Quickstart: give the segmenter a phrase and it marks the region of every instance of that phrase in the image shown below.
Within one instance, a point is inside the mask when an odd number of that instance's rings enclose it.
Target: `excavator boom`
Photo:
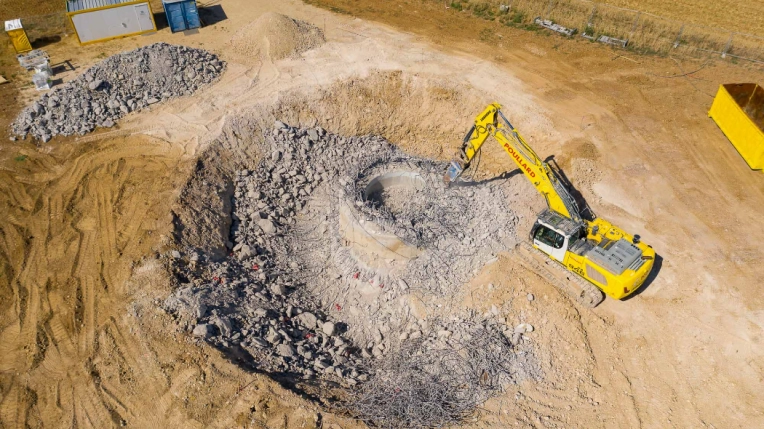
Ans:
[[[545,198],[550,209],[578,223],[582,223],[580,213],[574,199],[554,172],[535,152],[527,143],[501,112],[501,106],[495,103],[490,105],[480,114],[476,117],[474,125],[464,139],[463,144],[455,158],[451,163],[444,178],[447,183],[454,182],[466,170],[489,136],[493,136],[502,146],[526,177]]]

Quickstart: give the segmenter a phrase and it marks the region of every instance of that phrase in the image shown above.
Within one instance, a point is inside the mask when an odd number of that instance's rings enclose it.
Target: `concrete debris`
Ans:
[[[232,325],[229,319],[225,317],[220,317],[222,318],[217,318],[213,320],[213,324],[218,328],[223,336],[231,336],[232,332]]]
[[[596,40],[599,42],[605,44],[616,46],[623,48],[625,48],[628,44],[628,40],[623,39],[619,39],[603,35],[602,35]]]
[[[210,324],[201,324],[196,326],[193,330],[193,335],[199,337],[208,338],[214,335],[214,326]]]
[[[533,21],[538,25],[548,29],[570,37],[577,33],[577,29],[573,28],[568,28],[555,23],[550,20],[540,19],[542,18],[538,17]]]
[[[277,230],[276,226],[273,221],[272,221],[268,219],[261,219],[257,221],[257,225],[261,228],[264,233],[270,235],[276,234]]]
[[[325,322],[322,326],[323,333],[330,337],[334,335],[336,327],[334,323],[330,322]]]
[[[522,323],[517,325],[514,329],[514,333],[520,334],[533,332],[534,329],[533,326],[527,323]]]
[[[42,96],[29,107],[22,111],[12,125],[12,133],[25,138],[28,134],[44,143],[57,135],[84,135],[99,127],[110,128],[121,118],[130,112],[139,111],[151,105],[176,97],[189,95],[202,87],[215,81],[225,71],[226,63],[207,51],[162,43],[158,43],[115,55],[97,64],[72,81]]]
[[[367,372],[371,374],[370,379],[362,384],[345,406],[351,415],[375,426],[390,428],[420,428],[457,426],[474,413],[475,407],[502,391],[508,384],[516,384],[529,379],[534,380],[540,378],[540,371],[531,354],[520,350],[504,338],[498,330],[498,326],[490,323],[470,323],[453,343],[446,344],[438,340],[434,343],[423,340],[400,344],[386,356],[373,362]]]
[[[292,358],[296,356],[296,351],[294,347],[292,345],[288,344],[279,344],[276,349],[277,352],[280,356]]]

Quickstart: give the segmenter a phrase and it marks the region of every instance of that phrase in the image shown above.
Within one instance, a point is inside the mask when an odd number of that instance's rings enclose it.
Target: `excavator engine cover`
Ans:
[[[615,275],[620,275],[628,268],[637,269],[631,266],[641,257],[642,252],[639,248],[623,238],[616,241],[605,240],[586,254],[586,258]]]

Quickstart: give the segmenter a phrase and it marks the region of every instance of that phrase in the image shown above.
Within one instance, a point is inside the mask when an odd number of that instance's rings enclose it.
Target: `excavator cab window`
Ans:
[[[564,236],[549,228],[543,225],[539,225],[534,234],[534,239],[554,248],[558,249],[562,248],[564,244],[565,238]]]

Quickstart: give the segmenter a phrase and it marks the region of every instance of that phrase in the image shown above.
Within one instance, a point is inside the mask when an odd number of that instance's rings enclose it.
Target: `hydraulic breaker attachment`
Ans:
[[[447,185],[452,183],[456,181],[460,177],[464,170],[464,167],[456,160],[452,161],[447,169],[443,179]]]

